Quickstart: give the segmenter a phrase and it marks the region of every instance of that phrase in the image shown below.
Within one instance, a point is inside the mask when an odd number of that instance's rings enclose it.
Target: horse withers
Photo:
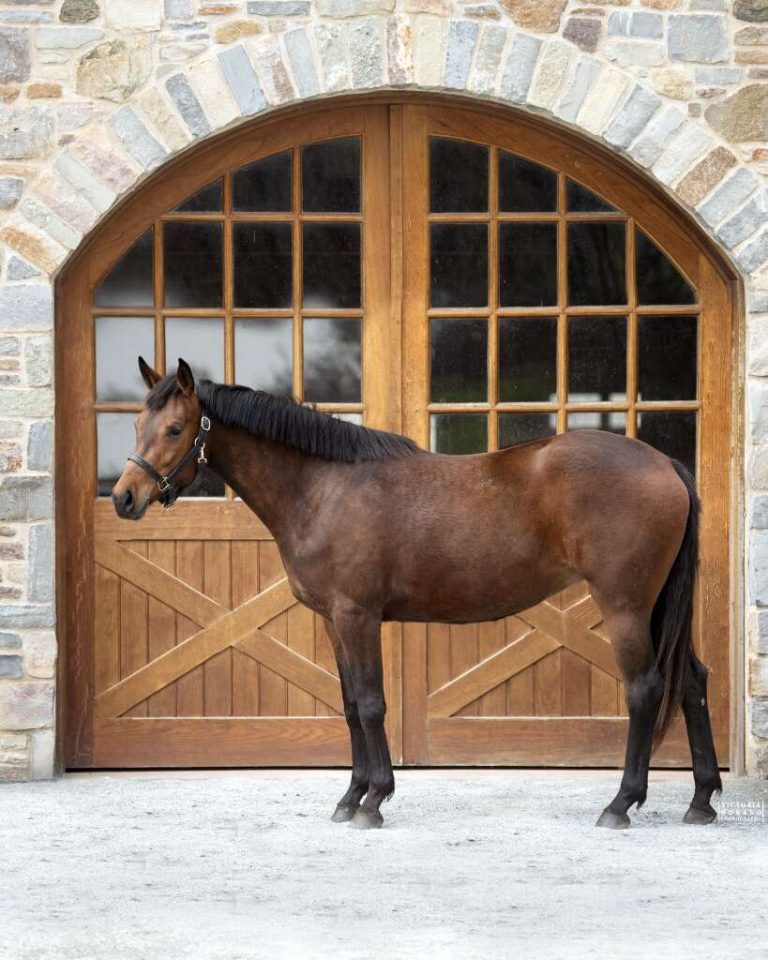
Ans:
[[[190,367],[181,359],[175,375],[163,377],[138,359],[149,393],[136,422],[137,448],[114,487],[112,499],[119,516],[138,521],[155,499],[167,506],[195,479],[199,461],[206,461],[273,533],[294,596],[325,618],[337,662],[352,751],[352,779],[332,818],[362,828],[381,826],[380,804],[394,792],[394,778],[385,732],[380,627],[384,620],[459,623],[501,619],[524,610],[584,578],[603,615],[625,685],[629,719],[625,766],[619,792],[601,814],[597,825],[616,828],[629,826],[628,809],[646,801],[649,760],[681,704],[691,748],[695,793],[684,818],[687,823],[709,823],[717,816],[709,801],[721,785],[706,699],[707,671],[692,650],[692,613],[698,549],[698,503],[693,480],[684,467],[640,441],[598,431],[577,431],[485,454],[452,456],[429,453],[403,436],[358,426],[260,391],[202,381],[196,384]]]

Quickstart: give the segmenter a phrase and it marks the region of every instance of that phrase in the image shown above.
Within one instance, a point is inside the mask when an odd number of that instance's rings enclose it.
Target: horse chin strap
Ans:
[[[206,415],[202,415],[198,432],[191,448],[166,476],[162,474],[137,453],[133,453],[126,459],[135,463],[150,475],[160,489],[160,501],[164,509],[169,509],[180,495],[182,488],[175,483],[178,476],[195,457],[198,464],[206,464],[205,447],[211,427],[210,419]]]

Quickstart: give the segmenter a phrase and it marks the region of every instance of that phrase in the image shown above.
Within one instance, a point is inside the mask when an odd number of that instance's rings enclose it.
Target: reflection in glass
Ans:
[[[146,307],[154,305],[153,284],[153,228],[150,227],[133,243],[112,268],[95,290],[94,301],[96,306]]]
[[[136,436],[134,424],[137,414],[131,413],[96,413],[98,496],[109,496],[117,480],[123,472],[127,458],[136,448]]]
[[[430,418],[430,449],[434,452],[446,454],[471,454],[487,452],[487,414],[432,414]]]
[[[488,175],[489,153],[488,147],[465,141],[437,138],[430,138],[430,210],[435,213],[484,212],[488,210]]]
[[[202,189],[185,200],[175,208],[176,212],[220,212],[222,209],[222,180],[217,180]]]
[[[622,435],[626,433],[626,413],[617,411],[604,412],[595,412],[582,411],[569,413],[567,417],[567,427],[568,431],[582,429],[602,430]]]
[[[332,416],[336,419],[341,420],[361,426],[363,425],[363,414],[356,412],[346,412],[344,413],[333,413]]]
[[[360,166],[361,146],[359,136],[309,144],[301,148],[302,177],[302,204],[304,212],[360,212]]]
[[[235,328],[235,379],[237,383],[256,389],[284,396],[293,396],[292,322],[291,318],[236,318],[234,322]]]
[[[521,223],[513,222],[499,224],[499,301],[501,305],[513,307],[548,306],[557,304],[557,226],[553,223]]]
[[[695,302],[694,290],[683,277],[677,268],[646,234],[637,227],[636,232],[636,278],[638,301],[639,305],[686,305]]]
[[[615,207],[599,196],[580,184],[569,179],[567,183],[567,212],[617,212]]]
[[[645,412],[638,412],[637,427],[637,435],[639,439],[655,447],[667,455],[681,461],[694,475],[696,467],[696,414],[692,412]]]
[[[499,448],[504,448],[532,441],[543,437],[554,436],[556,432],[556,421],[557,415],[553,413],[499,413]]]
[[[613,305],[626,303],[625,260],[625,224],[620,222],[586,223],[570,222],[568,226],[568,281],[569,301],[570,305]]]
[[[499,211],[504,212],[555,212],[557,208],[557,173],[539,164],[516,155],[500,150],[499,155]]]
[[[196,379],[208,379],[219,383],[224,381],[224,326],[222,318],[212,318],[196,317],[192,318],[170,317],[165,320],[166,366],[169,373],[175,370],[178,358],[182,358],[191,366]]]
[[[431,244],[430,255],[431,277],[431,307],[462,307],[485,306],[488,301],[488,258],[487,253],[488,237],[486,224],[461,224],[431,223],[430,228]]]
[[[485,319],[431,319],[431,359],[430,400],[437,403],[454,402],[483,402],[487,400],[487,345],[488,325]]]
[[[163,227],[164,271],[164,301],[166,307],[220,307],[222,302],[222,232],[220,223],[166,222]]]
[[[683,316],[661,317],[640,316],[639,321],[638,372],[638,395],[640,400],[694,400],[697,394],[697,318]]]
[[[303,306],[318,309],[339,308],[355,308],[361,306],[361,272],[360,223],[306,223],[302,224],[303,234]]]
[[[292,304],[292,223],[236,222],[233,227],[234,273],[234,303],[236,307],[265,308],[289,308]]]
[[[361,321],[356,318],[309,318],[304,320],[304,400],[310,402],[330,403],[351,402],[361,402]]]
[[[625,317],[607,316],[571,316],[568,320],[568,397],[570,401],[592,402],[617,401],[626,399],[626,370],[627,322]]]
[[[557,317],[534,318],[500,317],[499,322],[498,340],[499,356],[499,400],[505,402],[556,401],[556,367]]]
[[[154,319],[150,317],[101,317],[95,317],[96,361],[96,399],[102,401],[122,401],[141,400],[147,395],[147,389],[138,369],[137,359],[140,354],[152,366],[154,355]]]
[[[287,150],[255,162],[233,173],[232,178],[232,201],[234,210],[240,212],[287,212],[292,210],[292,172],[291,151]]]

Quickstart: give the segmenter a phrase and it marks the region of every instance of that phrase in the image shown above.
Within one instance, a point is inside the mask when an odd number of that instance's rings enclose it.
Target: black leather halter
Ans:
[[[210,420],[206,415],[202,415],[198,433],[191,448],[169,473],[164,476],[147,461],[137,453],[132,453],[127,459],[137,464],[154,479],[160,490],[160,500],[164,509],[170,508],[181,493],[182,488],[176,485],[174,481],[188,464],[197,456],[197,464],[206,464],[205,449],[206,442],[211,428]]]

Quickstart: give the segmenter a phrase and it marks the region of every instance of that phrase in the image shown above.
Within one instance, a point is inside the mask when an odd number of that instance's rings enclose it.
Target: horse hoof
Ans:
[[[383,817],[379,811],[368,811],[360,807],[354,814],[350,822],[350,826],[355,829],[365,830],[381,828],[384,822]]]
[[[712,823],[716,818],[717,812],[711,805],[707,804],[705,808],[696,808],[691,805],[688,809],[683,818],[683,822],[687,824],[706,825]]]
[[[597,821],[596,826],[610,829],[619,830],[627,829],[630,825],[630,819],[627,814],[618,814],[606,808]]]
[[[359,805],[345,804],[340,803],[336,806],[335,810],[330,819],[335,823],[343,823],[351,821],[356,813],[359,809]]]

